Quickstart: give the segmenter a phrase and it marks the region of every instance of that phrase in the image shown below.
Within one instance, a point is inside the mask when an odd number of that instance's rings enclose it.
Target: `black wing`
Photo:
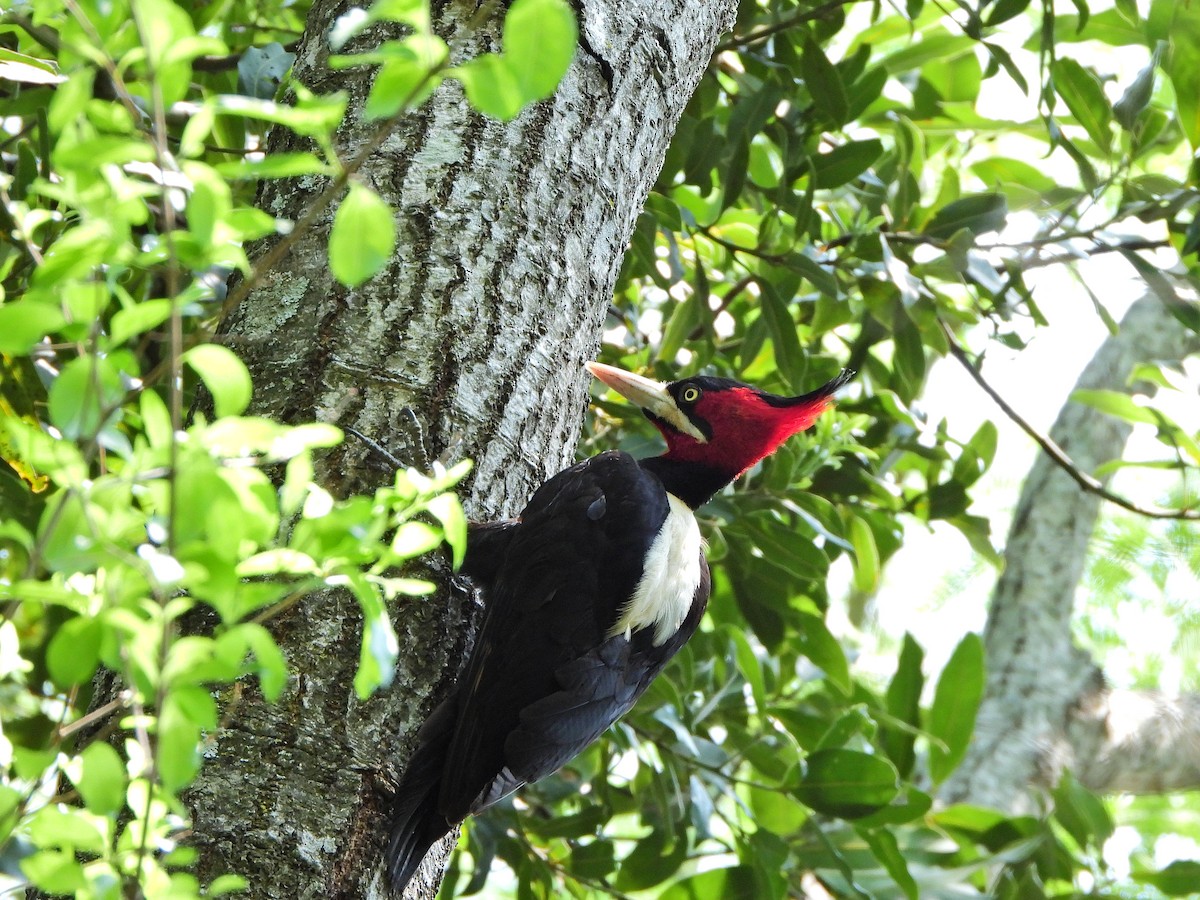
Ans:
[[[668,514],[668,499],[660,482],[626,453],[615,451],[601,454],[557,474],[536,492],[517,521],[471,527],[465,569],[485,591],[486,613],[476,644],[455,692],[431,716],[398,792],[388,857],[394,883],[402,884],[410,878],[431,843],[469,815],[480,811],[521,786],[553,773],[589,745],[633,704],[697,626],[709,593],[708,569],[701,556],[702,579],[688,615],[676,634],[656,648],[652,627],[626,635],[607,636],[642,575],[643,559]]]
[[[487,614],[457,693],[457,724],[447,752],[438,806],[450,822],[479,811],[522,785],[552,773],[580,752],[630,707],[687,636],[654,648],[650,628],[627,638],[607,636],[640,578],[647,549],[668,515],[668,500],[660,483],[627,454],[615,451],[601,454],[562,472],[540,488],[521,514],[519,527],[508,530],[506,551],[485,591]],[[690,636],[704,604],[700,602],[684,626]]]

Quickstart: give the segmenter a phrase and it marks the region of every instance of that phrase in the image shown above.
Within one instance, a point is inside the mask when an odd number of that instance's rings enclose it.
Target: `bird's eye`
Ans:
[[[682,391],[680,395],[682,401],[689,403],[694,403],[701,397],[701,391],[698,387],[692,386],[687,386]]]

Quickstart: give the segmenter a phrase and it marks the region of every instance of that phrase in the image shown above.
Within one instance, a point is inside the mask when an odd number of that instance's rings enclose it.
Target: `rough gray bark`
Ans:
[[[397,130],[358,175],[392,203],[399,232],[396,254],[384,273],[351,291],[332,281],[324,260],[330,214],[233,314],[224,330],[256,378],[253,412],[289,421],[317,420],[351,424],[419,466],[427,456],[472,457],[477,466],[462,494],[469,513],[479,519],[516,511],[536,484],[571,460],[588,394],[582,363],[594,354],[625,246],[680,115],[736,9],[732,0],[635,0],[583,6],[579,21],[588,51],[581,51],[557,94],[504,125],[471,111],[456,83],[447,83]],[[362,704],[350,686],[358,655],[359,621],[354,602],[339,594],[316,596],[272,626],[289,659],[292,675],[281,702],[267,706],[251,687],[225,705],[226,718],[191,797],[202,880],[228,870],[247,874],[255,898],[374,897],[388,894],[377,870],[390,791],[417,726],[456,673],[469,647],[473,600],[460,589],[402,604],[394,611],[402,656],[393,689]],[[347,4],[317,0],[295,66],[299,79],[317,91],[348,90],[351,111],[339,137],[344,159],[352,156],[374,127],[357,119],[371,73],[327,71],[323,36]],[[502,9],[490,11],[476,32],[467,29],[475,2],[434,3],[435,27],[461,58],[497,48]],[[353,441],[327,458],[317,476],[339,494],[364,489],[385,475],[368,451]],[[278,217],[296,219],[322,184],[271,185],[261,204]],[[417,877],[409,896],[432,896],[441,877],[436,858]],[[287,135],[274,136],[274,150],[299,146]]]
[[[1200,722],[1194,719],[1185,727],[1193,743],[1164,741],[1161,736],[1180,733],[1168,720],[1183,706],[1161,697],[1139,707],[1147,714],[1131,721],[1117,713],[1130,709],[1128,696],[1110,692],[1091,658],[1073,643],[1071,622],[1076,596],[1101,500],[1081,488],[1045,455],[1040,453],[1022,489],[1005,550],[1005,568],[993,593],[985,632],[988,678],[972,745],[964,762],[943,787],[940,797],[947,802],[963,801],[1024,814],[1037,808],[1039,788],[1052,786],[1066,767],[1095,790],[1125,790],[1148,780],[1137,773],[1164,768],[1173,760],[1181,775],[1190,770],[1195,785],[1195,739]],[[1178,360],[1197,349],[1197,338],[1166,312],[1160,299],[1147,295],[1131,306],[1116,335],[1106,340],[1079,378],[1075,388],[1126,390],[1131,368],[1140,360]],[[1121,454],[1131,429],[1127,424],[1078,404],[1066,403],[1049,434],[1085,473]]]
[[[1109,690],[1101,688],[1081,698],[1072,710],[1067,729],[1067,745],[1070,749],[1069,765],[1080,782],[1095,792],[1158,793],[1194,789],[1200,785],[1200,696],[1193,694],[1172,698],[1150,691]]]

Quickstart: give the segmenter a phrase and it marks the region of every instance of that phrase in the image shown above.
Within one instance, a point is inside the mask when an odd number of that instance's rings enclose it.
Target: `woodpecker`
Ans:
[[[654,678],[695,631],[706,606],[711,582],[694,511],[793,435],[809,427],[833,402],[833,394],[854,375],[848,369],[813,392],[796,397],[778,396],[729,379],[697,376],[665,384],[594,361],[586,365],[592,375],[639,407],[666,439],[667,451],[661,456],[638,460],[623,451],[606,451],[564,470],[540,486],[517,519],[471,526],[463,570],[483,592],[486,612],[478,637],[454,693],[435,709],[417,734],[417,746],[395,796],[386,861],[392,885],[401,892],[432,845],[465,819],[565,765],[632,707]]]

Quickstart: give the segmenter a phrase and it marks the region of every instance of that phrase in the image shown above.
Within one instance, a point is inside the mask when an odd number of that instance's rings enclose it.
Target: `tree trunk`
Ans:
[[[988,679],[972,745],[963,763],[943,787],[940,797],[947,802],[968,802],[1023,814],[1037,809],[1038,789],[1052,787],[1066,767],[1095,790],[1128,790],[1134,783],[1148,784],[1145,772],[1170,765],[1196,782],[1195,745],[1162,739],[1162,735],[1189,733],[1194,743],[1200,724],[1194,720],[1180,733],[1167,725],[1173,710],[1197,709],[1196,701],[1156,699],[1136,705],[1144,712],[1133,720],[1122,720],[1120,710],[1133,710],[1133,692],[1110,692],[1093,660],[1073,643],[1071,618],[1101,500],[1084,491],[1046,455],[1040,453],[1024,484],[1005,548],[1005,568],[993,593],[985,633]],[[1127,380],[1134,365],[1143,360],[1177,361],[1196,348],[1196,335],[1181,327],[1158,298],[1147,295],[1131,306],[1116,335],[1106,340],[1077,381],[1076,389],[1128,390]],[[1085,473],[1122,454],[1131,426],[1078,404],[1066,403],[1049,434]],[[1192,757],[1182,764],[1180,753]]]
[[[719,35],[733,23],[733,1],[587,3],[580,14],[581,50],[556,95],[504,124],[472,112],[457,84],[449,81],[405,121],[357,175],[391,203],[399,231],[396,253],[384,272],[359,289],[344,289],[331,278],[325,262],[330,214],[229,318],[224,331],[255,377],[254,412],[292,422],[314,420],[353,425],[417,466],[436,456],[475,459],[475,469],[461,492],[469,514],[480,519],[517,512],[535,485],[571,461],[589,391],[582,364],[596,349],[623,252],[682,111],[703,73]],[[424,716],[454,677],[469,648],[475,601],[459,586],[432,597],[405,601],[394,612],[402,652],[393,688],[361,704],[351,690],[361,630],[356,605],[342,592],[314,596],[273,626],[293,672],[282,699],[268,706],[250,684],[231,702],[191,797],[202,881],[229,870],[249,876],[253,898],[386,896],[378,866],[392,785]],[[351,157],[372,131],[359,117],[372,73],[328,71],[324,36],[346,4],[317,0],[294,68],[299,80],[318,91],[347,90],[352,103],[338,142],[343,158]],[[474,2],[435,3],[435,26],[460,60],[497,47],[502,9],[468,32]],[[338,494],[363,490],[385,477],[369,451],[353,440],[325,458],[317,477]],[[275,216],[296,220],[323,184],[303,181],[269,185],[260,203]],[[418,876],[408,896],[433,896],[448,846]],[[287,133],[273,135],[273,150],[298,149],[301,143]]]

